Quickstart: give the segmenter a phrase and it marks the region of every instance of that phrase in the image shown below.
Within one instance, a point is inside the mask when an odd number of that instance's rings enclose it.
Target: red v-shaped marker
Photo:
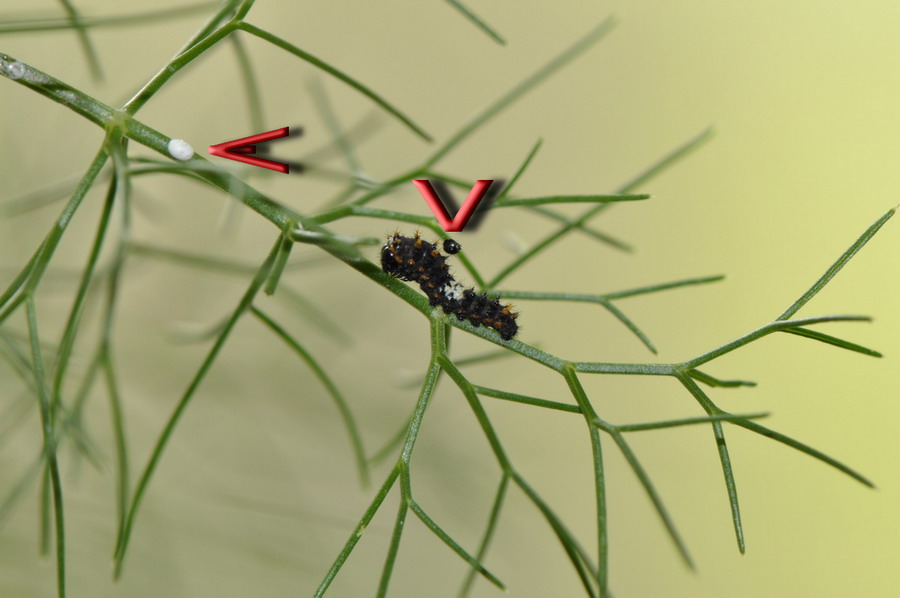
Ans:
[[[486,194],[493,180],[477,180],[454,218],[452,220],[443,203],[436,193],[429,180],[412,180],[416,186],[440,224],[441,228],[447,232],[461,232],[479,204]]]
[[[287,174],[289,170],[288,164],[270,160],[251,155],[256,153],[256,144],[289,136],[289,126],[278,129],[214,145],[209,145],[208,154],[237,161]]]

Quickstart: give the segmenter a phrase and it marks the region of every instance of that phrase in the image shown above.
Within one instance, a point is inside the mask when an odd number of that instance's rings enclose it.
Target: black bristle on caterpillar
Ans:
[[[427,296],[432,306],[441,306],[445,313],[456,315],[458,320],[467,320],[474,326],[484,326],[496,330],[504,341],[512,339],[518,331],[516,320],[518,314],[508,305],[501,304],[497,298],[491,298],[485,293],[477,294],[474,289],[466,289],[454,279],[446,262],[447,258],[436,245],[423,240],[417,231],[414,237],[404,237],[397,232],[390,236],[382,249],[381,258],[382,269],[391,276],[410,282],[416,282]],[[443,250],[452,255],[461,251],[461,244],[451,239],[443,241]]]

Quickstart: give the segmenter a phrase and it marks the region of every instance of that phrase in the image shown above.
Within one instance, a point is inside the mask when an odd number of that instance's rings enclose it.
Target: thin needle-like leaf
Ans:
[[[488,388],[484,386],[473,386],[476,392],[487,397],[492,397],[506,401],[511,401],[525,405],[532,405],[536,407],[543,407],[549,409],[555,409],[559,411],[567,411],[570,413],[581,413],[581,408],[577,405],[571,405],[557,401],[552,401],[529,396],[494,388]]]
[[[598,592],[596,588],[596,571],[585,551],[555,513],[524,479],[517,472],[512,472],[512,479],[536,506],[550,525],[566,552],[577,573],[588,596],[594,598],[598,596]]]
[[[59,0],[68,15],[68,19],[71,24],[72,28],[76,30],[78,38],[87,59],[92,75],[96,81],[101,81],[103,77],[102,71],[96,50],[88,34],[78,11],[70,0]]]
[[[872,349],[829,335],[819,332],[803,328],[788,328],[783,330],[784,332],[812,339],[834,346],[874,357],[882,357],[881,353]]]
[[[636,335],[639,339],[653,354],[657,354],[657,350],[647,335],[629,318],[617,307],[610,302],[604,302],[600,303],[632,332],[632,333]]]
[[[543,141],[542,139],[538,139],[524,160],[520,165],[509,181],[503,188],[494,201],[505,199],[506,198],[529,167],[533,159],[536,155],[541,146]]]
[[[24,352],[20,349],[15,339],[6,331],[0,328],[0,338],[3,342],[1,354],[10,365],[15,372],[22,380],[33,394],[37,397],[37,390],[34,384],[34,376],[31,362]],[[5,421],[0,417],[0,422]],[[8,407],[14,404],[11,402]]]
[[[388,587],[393,570],[407,514],[409,510],[409,506],[405,500],[401,500],[399,506],[388,551],[382,571],[382,574],[376,596],[379,598],[384,598],[387,594]]]
[[[733,414],[723,413],[699,417],[695,417],[637,424],[618,425],[614,427],[620,432],[628,432],[652,430],[691,425],[709,423],[716,421],[723,421],[736,422],[739,420],[747,420],[766,417],[770,414],[766,412],[742,414]]]
[[[240,74],[243,80],[243,87],[246,97],[251,130],[264,130],[264,117],[261,97],[259,91],[260,87],[253,67],[246,49],[240,37],[232,35],[230,39],[235,52]]]
[[[600,204],[588,210],[581,216],[552,233],[513,260],[489,281],[488,288],[494,288],[504,279],[551,244],[565,236],[568,232],[585,223],[612,204]],[[711,137],[711,130],[708,129],[667,155],[618,189],[617,193],[629,193],[641,185],[647,182],[679,161],[701,145]]]
[[[476,395],[475,387],[467,380],[459,369],[444,355],[440,360],[441,366],[448,375],[459,387],[474,413],[490,445],[496,459],[502,470],[508,473],[511,469],[510,460],[501,444],[498,436],[486,413],[482,404]]]
[[[791,320],[776,320],[727,343],[687,361],[680,365],[685,369],[692,369],[744,346],[774,332],[806,326],[819,323],[849,321],[869,321],[870,317],[853,315],[828,315]]]
[[[397,465],[392,470],[368,507],[348,539],[321,583],[314,594],[314,598],[322,598],[338,573],[343,566],[378,510],[399,476],[401,466]]]
[[[632,289],[609,293],[602,295],[608,300],[613,300],[637,296],[667,290],[717,282],[725,279],[724,275],[713,275],[686,279],[646,286]]]
[[[480,129],[482,125],[537,85],[581,54],[609,33],[615,25],[615,20],[611,18],[604,21],[566,50],[475,116],[469,122],[464,125],[427,159],[420,169],[425,171],[435,164],[473,132]]]
[[[410,422],[406,422],[388,441],[367,460],[368,463],[374,466],[382,462],[392,455],[402,444],[405,437]]]
[[[117,173],[111,179],[89,257],[83,271],[60,343],[58,352],[53,385],[53,401],[58,405],[61,401],[62,386],[78,329],[89,287],[93,280],[96,267],[106,236],[112,211],[119,186],[119,177]],[[112,138],[109,143],[117,143],[116,139]]]
[[[44,456],[42,452],[36,456],[34,460],[23,473],[0,504],[0,529],[5,524],[6,520],[12,512],[14,507],[25,495],[25,491],[33,485],[44,469]]]
[[[484,207],[490,209],[497,208],[521,206],[541,206],[550,204],[567,203],[593,203],[598,204],[635,201],[649,199],[651,196],[647,194],[598,194],[594,195],[564,195],[514,199],[507,198],[503,199],[498,199]]]
[[[358,158],[347,136],[342,129],[337,117],[333,110],[333,106],[326,93],[325,89],[318,80],[314,79],[308,85],[313,100],[331,135],[334,146],[338,148],[346,161],[351,173],[358,178],[362,174],[362,169]]]
[[[499,516],[503,505],[510,478],[508,474],[504,473],[502,477],[493,502],[487,525],[483,534],[479,548],[475,558],[479,562],[483,561],[499,520]],[[466,576],[459,594],[459,598],[466,598],[469,594],[476,578],[477,571],[474,568],[470,568]]]
[[[461,358],[457,358],[452,361],[458,366],[481,364],[511,357],[510,352],[500,349],[502,350],[493,350],[479,354]]]
[[[106,349],[103,353],[103,367],[107,384],[112,418],[112,425],[115,441],[117,472],[117,490],[116,497],[117,519],[117,527],[121,528],[124,524],[128,506],[128,498],[130,474],[130,469],[124,419],[124,415],[119,387],[111,356]]]
[[[474,557],[467,552],[435,522],[431,518],[414,500],[409,504],[410,508],[429,529],[472,567],[476,570],[489,581],[500,589],[506,589],[504,584],[494,575],[488,570]]]
[[[530,206],[526,209],[535,213],[545,216],[572,228],[574,230],[578,230],[598,241],[618,250],[628,253],[634,252],[635,248],[630,244],[613,236],[595,229],[584,223],[579,222],[573,219],[542,206]]]
[[[15,20],[9,19],[0,24],[0,34],[33,33],[37,32],[76,29],[82,30],[101,27],[147,25],[205,12],[221,3],[217,1],[213,1],[148,11],[125,15],[100,16],[96,17],[79,16],[77,27],[70,18],[48,18]]]
[[[756,387],[756,382],[741,380],[724,380],[716,378],[695,368],[687,371],[687,374],[696,380],[712,387],[734,388],[743,386],[752,387]]]
[[[733,523],[739,550],[743,555],[745,551],[745,544],[741,516],[733,470],[721,423],[717,421],[711,422],[723,472],[728,497],[731,510]],[[694,397],[707,413],[711,416],[721,412],[689,376],[678,373],[677,378]]]
[[[47,236],[29,261],[0,297],[0,320],[0,324],[24,299],[24,294],[19,295],[19,300],[15,299],[17,293],[23,292],[27,293],[36,290],[57,246],[79,206],[99,175],[109,156],[106,148],[102,147],[89,166],[67,204],[63,209]]]
[[[59,598],[66,598],[66,540],[62,486],[57,457],[57,440],[54,429],[55,415],[52,411],[51,396],[46,377],[43,357],[40,345],[35,302],[33,296],[29,294],[26,305],[27,324],[31,343],[32,363],[39,400],[43,438],[43,452],[49,484],[49,491],[52,496],[52,505],[54,516],[56,559],[57,589]]]
[[[246,22],[237,23],[237,28],[256,36],[306,61],[347,84],[369,98],[400,121],[416,134],[426,141],[432,141],[431,136],[404,114],[372,90],[355,79],[318,58],[281,38],[267,31]]]
[[[692,153],[701,146],[712,138],[713,132],[713,128],[707,128],[699,134],[694,137],[672,151],[650,167],[633,178],[622,186],[617,191],[621,193],[628,193],[648,182],[674,165]]]
[[[675,527],[671,517],[662,502],[661,498],[652,483],[649,476],[624,438],[614,427],[604,426],[605,430],[611,435],[642,485],[664,525],[670,537],[688,568],[696,569],[683,540]]]
[[[609,301],[683,287],[704,284],[722,280],[724,276],[708,276],[681,280],[642,287],[621,291],[599,294],[572,293],[566,292],[539,292],[517,291],[496,291],[502,296],[508,298],[536,300],[552,300],[590,302],[602,304]]]
[[[294,244],[286,232],[283,232],[281,245],[264,289],[265,295],[274,295],[289,258]],[[290,226],[287,230],[291,230],[294,226]]]
[[[30,191],[4,201],[0,206],[0,218],[6,219],[22,215],[56,203],[68,197],[72,190],[78,184],[78,177],[71,177],[42,188]],[[98,181],[104,178],[100,177]]]
[[[891,208],[864,232],[828,269],[799,299],[780,315],[775,320],[785,320],[791,317],[817,294],[821,289],[825,287],[828,283],[877,232],[895,213],[895,208]]]
[[[874,483],[851,468],[815,449],[805,444],[795,440],[785,435],[772,430],[754,422],[737,419],[730,422],[745,428],[768,438],[775,440],[822,461],[827,464],[837,469],[867,486],[874,488]]]
[[[477,27],[499,44],[505,45],[506,41],[492,28],[467,7],[457,0],[446,0],[449,4],[455,8]]]
[[[27,394],[23,394],[7,404],[0,413],[0,445],[4,444],[10,437],[12,432],[20,427],[28,416],[32,413],[33,404],[32,397]]]
[[[628,328],[652,353],[656,354],[657,350],[646,334],[616,306],[604,296],[570,293],[537,292],[517,291],[500,291],[496,293],[501,297],[515,299],[538,300],[581,301],[594,303],[602,306]]]
[[[179,420],[214,362],[240,317],[251,307],[253,299],[269,275],[282,241],[280,236],[221,332],[171,414],[157,440],[132,496],[130,505],[123,524],[119,529],[114,559],[116,579],[120,576],[136,516],[152,476]]]
[[[347,402],[331,378],[312,355],[291,335],[271,318],[256,306],[250,306],[251,312],[289,346],[307,365],[313,372],[325,388],[337,406],[343,420],[355,454],[359,475],[363,485],[368,485],[369,477],[368,467],[360,434],[354,418]]]
[[[259,267],[247,262],[240,262],[211,255],[206,255],[134,241],[129,241],[126,246],[127,250],[134,255],[165,261],[173,265],[196,268],[200,270],[215,271],[243,275],[256,273]],[[296,260],[287,265],[285,269],[291,269],[324,261],[321,257],[308,257],[304,260]]]
[[[604,468],[602,456],[602,451],[598,428],[595,424],[599,419],[590,402],[580,382],[573,366],[569,365],[563,369],[562,374],[586,421],[588,428],[592,451],[596,514],[596,527],[598,550],[598,567],[596,571],[596,578],[599,588],[599,596],[603,598],[608,595],[608,533]]]

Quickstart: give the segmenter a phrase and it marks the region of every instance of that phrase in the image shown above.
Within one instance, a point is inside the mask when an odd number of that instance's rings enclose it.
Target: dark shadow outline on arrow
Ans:
[[[479,204],[478,208],[472,213],[466,225],[464,230],[469,230],[476,231],[482,224],[491,204],[499,195],[506,185],[506,179],[499,179],[493,179],[493,182],[486,192]],[[439,198],[447,210],[455,216],[460,209],[460,205],[451,191],[447,182],[439,179],[429,179],[431,184]]]

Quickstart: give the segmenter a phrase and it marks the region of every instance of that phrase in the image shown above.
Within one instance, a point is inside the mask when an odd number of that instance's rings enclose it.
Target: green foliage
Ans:
[[[240,320],[250,313],[309,367],[338,407],[354,452],[361,481],[366,485],[374,465],[392,457],[396,460],[315,593],[323,597],[395,485],[401,497],[377,593],[386,596],[406,522],[410,513],[470,566],[459,595],[467,595],[478,575],[501,589],[504,584],[483,565],[510,489],[517,488],[537,508],[560,542],[588,596],[609,596],[604,435],[609,437],[630,466],[687,567],[693,562],[650,476],[626,440],[628,433],[697,424],[710,425],[719,456],[739,550],[745,550],[736,483],[725,434],[726,424],[739,426],[819,459],[871,487],[871,482],[854,470],[815,449],[755,422],[766,414],[731,414],[719,408],[698,382],[717,389],[753,385],[752,381],[720,380],[698,369],[726,354],[779,331],[872,356],[880,353],[810,328],[825,323],[868,320],[860,316],[840,315],[794,318],[895,212],[890,210],[863,233],[806,293],[773,321],[719,347],[677,363],[608,363],[571,361],[518,340],[502,341],[496,333],[446,316],[417,291],[383,273],[358,247],[380,243],[379,239],[345,237],[329,231],[328,224],[354,216],[414,224],[446,237],[433,219],[372,205],[409,179],[433,177],[465,188],[468,184],[437,169],[443,158],[493,117],[604,37],[615,24],[607,20],[457,129],[422,162],[381,183],[361,179],[357,160],[321,90],[312,90],[349,165],[351,183],[321,213],[303,214],[291,209],[198,154],[186,163],[172,162],[166,150],[170,137],[138,120],[137,115],[182,69],[226,40],[234,43],[238,66],[246,80],[254,121],[262,122],[252,66],[239,36],[242,32],[269,43],[354,89],[419,137],[430,141],[430,135],[404,112],[360,80],[291,43],[246,21],[253,0],[232,0],[221,5],[184,48],[121,107],[109,106],[30,64],[22,63],[25,75],[12,81],[67,107],[105,131],[105,139],[41,244],[0,295],[1,353],[38,401],[44,445],[38,460],[0,504],[0,519],[31,483],[43,482],[42,524],[46,548],[53,529],[59,597],[66,596],[66,546],[63,492],[58,455],[64,437],[90,458],[95,452],[80,423],[85,397],[95,384],[105,381],[111,407],[117,465],[115,575],[119,576],[140,521],[141,505],[180,420]],[[278,284],[295,243],[309,244],[354,269],[424,315],[430,322],[431,355],[414,410],[394,440],[367,459],[358,425],[327,366],[256,303],[260,291],[281,296],[291,293]],[[119,391],[119,371],[112,334],[125,263],[137,254],[201,268],[254,275],[227,320],[215,330],[211,346],[161,431],[133,486],[124,420],[127,410]],[[434,388],[444,375],[459,389],[487,440],[501,471],[490,514],[478,547],[466,548],[441,526],[415,498],[410,463]],[[258,267],[131,241],[132,187],[140,176],[156,173],[185,176],[223,191],[273,224],[273,248]],[[582,416],[591,447],[596,509],[595,554],[583,547],[554,510],[511,461],[482,403],[485,397]],[[575,231],[624,251],[630,246],[590,227],[593,218],[615,203],[649,199],[650,195],[633,193],[709,139],[707,130],[660,160],[611,194],[520,197],[511,193],[540,149],[537,141],[490,209],[515,208],[541,214],[558,227],[491,277],[484,276],[465,252],[457,257],[481,289],[524,301],[592,302],[603,307],[626,326],[653,354],[657,351],[645,332],[618,307],[621,299],[718,281],[722,276],[708,276],[607,293],[528,292],[497,288],[502,281]],[[73,294],[69,314],[58,345],[48,349],[39,331],[38,292],[58,246],[89,190],[105,181],[107,192],[90,253]],[[708,415],[655,422],[616,425],[599,415],[581,383],[582,375],[672,376]],[[474,384],[460,367],[503,356],[525,357],[561,375],[573,399],[567,403]],[[211,9],[210,3],[140,15],[83,19],[69,0],[63,2],[67,19],[4,23],[0,34],[73,28],[96,77],[102,70],[89,33],[92,27],[145,23]],[[102,328],[97,349],[75,396],[65,396],[71,359],[85,309],[96,287],[105,287]],[[454,327],[499,348],[469,360],[451,358],[447,344]],[[497,33],[460,2],[447,1],[498,43],[505,43]],[[556,203],[592,203],[579,217],[571,218],[552,209]],[[47,198],[31,196],[4,204],[7,217]],[[157,161],[130,157],[132,142],[152,149],[163,157]],[[28,341],[17,338],[7,324],[24,311]],[[112,245],[111,260],[101,267],[101,249]],[[326,314],[311,319],[328,330]],[[116,214],[122,223],[114,233],[110,223]],[[0,54],[5,65],[16,59]]]

